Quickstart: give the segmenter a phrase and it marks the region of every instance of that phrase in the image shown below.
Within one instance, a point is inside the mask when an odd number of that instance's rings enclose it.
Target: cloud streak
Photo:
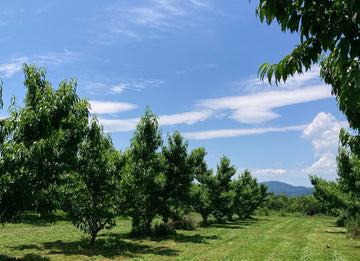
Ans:
[[[186,124],[190,125],[199,122],[204,121],[210,117],[211,113],[212,112],[206,111],[202,111],[204,112],[190,112],[178,114],[169,115],[165,115],[159,116],[159,124],[163,126],[169,125]]]
[[[34,58],[35,62],[35,63],[43,65],[56,65],[70,63],[77,59],[80,55],[78,53],[70,51],[66,49],[62,50],[64,51],[58,52],[50,52],[43,54],[40,55]]]
[[[111,91],[111,93],[117,94],[121,93],[126,89],[140,90],[142,89],[154,87],[157,87],[164,83],[164,81],[163,80],[155,79],[146,80],[142,79],[138,79],[138,80],[127,82],[123,82],[117,85],[112,87],[110,91]]]
[[[187,132],[183,133],[183,136],[189,139],[202,140],[218,138],[226,138],[250,135],[262,134],[276,132],[301,131],[305,129],[308,125],[299,125],[295,126],[284,127],[274,128],[263,128],[241,129],[223,129],[206,131],[194,132]]]
[[[201,108],[216,111],[230,110],[231,113],[230,118],[242,123],[255,124],[266,122],[281,116],[272,110],[275,108],[323,99],[332,97],[330,86],[324,85],[317,85],[310,87],[292,90],[284,90],[261,92],[260,93],[231,97],[226,97],[214,99],[201,100],[197,105]]]
[[[189,112],[185,113],[169,115],[159,115],[159,126],[170,126],[180,124],[187,124],[189,125],[206,120],[209,116],[209,112]],[[100,123],[104,125],[104,129],[109,132],[123,132],[135,130],[137,124],[140,120],[140,118],[126,119],[124,120],[99,118]]]
[[[299,88],[303,86],[308,86],[315,85],[319,83],[320,70],[319,66],[315,65],[310,70],[306,72],[301,74],[297,74],[287,79],[286,83],[282,82],[279,83],[276,88],[281,89],[285,88],[288,90]],[[243,90],[250,92],[257,92],[260,90],[273,89],[274,87],[268,84],[268,82],[261,81],[258,77],[254,77],[245,81],[242,81],[233,83],[234,87]]]
[[[136,126],[138,123],[140,119],[138,118],[122,120],[123,119],[107,119],[99,117],[98,119],[100,123],[104,126],[104,130],[107,132],[115,133],[116,132],[125,132],[135,130]]]
[[[13,75],[22,70],[23,64],[29,62],[37,64],[42,66],[47,65],[56,65],[73,62],[79,54],[70,51],[65,49],[63,52],[54,52],[31,57],[30,58],[25,56],[17,58],[10,59],[10,61],[5,63],[0,64],[0,76],[4,78],[9,78],[13,77]]]
[[[27,61],[29,59],[26,57],[19,57],[21,58],[12,59],[10,62],[6,63],[0,64],[0,73],[1,77],[6,78],[10,78],[16,73],[22,70],[23,63]]]
[[[251,174],[256,177],[259,178],[267,178],[272,177],[270,178],[276,177],[276,178],[284,176],[286,174],[287,170],[283,169],[254,169],[256,170],[251,170]]]
[[[195,106],[197,110],[189,112],[181,113],[170,115],[163,115],[159,116],[159,124],[162,126],[171,126],[181,124],[191,125],[211,119],[215,119],[220,120],[226,117],[238,122],[248,124],[260,124],[277,118],[281,116],[273,110],[281,107],[331,98],[331,87],[327,85],[313,85],[303,88],[301,86],[310,81],[316,80],[316,72],[303,74],[304,79],[296,79],[295,89],[279,89],[268,91],[264,91],[237,96],[222,97],[214,99],[206,99],[198,101]],[[223,129],[210,130],[182,133],[186,138],[199,140],[219,138],[235,137],[247,135],[263,134],[272,132],[303,131],[308,125],[296,125],[298,126],[257,128]],[[160,80],[141,80],[119,84],[110,89],[112,93],[120,93],[125,89],[129,88],[142,89],[148,86],[158,86],[164,82]],[[105,129],[107,124],[112,131],[126,131],[135,129],[135,119],[128,120],[108,120],[104,121]],[[110,108],[105,110],[111,111]],[[116,124],[120,125],[116,128]]]
[[[208,8],[207,2],[200,0],[151,0],[149,1],[141,1],[134,5],[129,4],[129,2],[119,2],[102,9],[100,14],[91,23],[96,25],[96,39],[94,43],[107,45],[112,44],[123,38],[133,40],[141,40],[144,38],[157,38],[160,32],[172,32],[180,30],[188,26],[186,17],[192,15],[199,9]]]
[[[132,110],[138,107],[137,106],[133,104],[129,103],[115,102],[99,101],[93,100],[88,100],[91,105],[91,113],[102,114],[111,114]]]

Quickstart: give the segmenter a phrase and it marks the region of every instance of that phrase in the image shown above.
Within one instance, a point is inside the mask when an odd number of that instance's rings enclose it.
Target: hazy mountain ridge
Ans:
[[[273,192],[275,194],[284,194],[288,196],[289,197],[296,197],[306,195],[312,195],[314,188],[312,187],[299,186],[295,186],[285,183],[277,181],[269,181],[267,182],[263,182],[263,184],[267,185],[269,191]]]

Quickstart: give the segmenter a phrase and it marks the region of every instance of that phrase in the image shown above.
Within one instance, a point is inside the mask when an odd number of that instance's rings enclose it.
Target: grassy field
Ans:
[[[10,224],[0,228],[0,260],[126,260],[130,259],[137,260],[328,260],[360,260],[360,241],[347,238],[344,228],[337,227],[333,218],[323,217],[299,217],[257,216],[252,219],[241,221],[228,222],[223,224],[212,224],[205,228],[199,227],[194,231],[178,231],[177,235],[169,237],[134,237],[129,234],[131,221],[127,220],[119,220],[117,226],[109,231],[105,231],[98,236],[95,246],[89,246],[88,239],[70,223],[66,221],[59,221],[54,224],[38,221],[16,224]]]

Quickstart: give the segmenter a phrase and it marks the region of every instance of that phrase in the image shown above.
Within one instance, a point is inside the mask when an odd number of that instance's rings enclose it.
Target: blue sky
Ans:
[[[255,13],[257,1],[221,0],[155,0],[93,1],[89,0],[67,1],[29,1],[3,0],[0,4],[0,75],[3,81],[5,109],[1,113],[4,118],[11,96],[15,95],[20,106],[26,93],[21,69],[24,62],[47,67],[47,76],[55,89],[61,80],[77,77],[79,96],[88,98],[106,131],[111,132],[114,144],[119,149],[125,149],[147,104],[158,117],[166,141],[166,133],[178,130],[189,142],[189,149],[205,146],[208,153],[207,159],[209,167],[214,168],[222,155],[228,156],[240,172],[247,168],[260,181],[277,180],[296,185],[309,185],[308,173],[315,174],[327,179],[336,179],[336,159],[339,129],[347,126],[345,117],[339,112],[329,86],[324,85],[319,78],[319,68],[315,66],[310,72],[295,77],[277,87],[261,82],[257,77],[258,68],[265,62],[274,63],[290,53],[297,42],[298,36],[282,32],[277,24],[269,26],[261,24]]]

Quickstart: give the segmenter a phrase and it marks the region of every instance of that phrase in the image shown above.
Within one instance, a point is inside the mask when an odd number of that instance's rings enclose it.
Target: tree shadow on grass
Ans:
[[[344,231],[324,231],[325,233],[332,234],[346,234],[346,232]]]
[[[329,227],[337,228],[344,227],[344,224],[339,224],[339,222],[337,221],[333,221],[335,222],[329,222]]]
[[[95,256],[101,256],[105,258],[127,257],[131,258],[136,256],[150,254],[162,256],[178,256],[180,251],[172,249],[166,246],[153,246],[146,244],[148,241],[159,242],[165,241],[167,240],[180,243],[209,244],[208,240],[215,240],[219,238],[215,235],[211,236],[204,236],[199,234],[191,235],[185,235],[179,232],[175,235],[171,236],[157,236],[153,235],[149,236],[135,236],[130,233],[121,234],[109,233],[99,235],[95,241],[94,245],[90,245],[87,237],[77,241],[65,242],[61,240],[45,242],[39,245],[29,244],[23,244],[12,248],[16,250],[31,250],[46,251],[47,255],[82,256],[86,256],[90,257]],[[4,256],[3,259],[0,255],[0,260],[12,261],[13,260],[35,261],[39,260],[43,261],[51,259],[45,259],[40,256],[33,255],[31,256],[25,256],[21,259],[11,259],[11,257]]]
[[[250,226],[255,226],[253,225],[260,226],[261,221],[262,222],[271,221],[270,219],[259,219],[251,217],[250,218],[244,219],[235,219],[228,221],[230,220],[225,220],[221,222],[217,222],[216,220],[212,220],[207,223],[204,227],[214,227],[218,228],[237,229],[245,229],[245,227]]]
[[[43,257],[39,255],[31,254],[27,254],[23,257],[19,258],[11,257],[4,255],[0,255],[0,260],[3,261],[49,261],[51,260],[47,257]]]
[[[227,222],[225,223],[213,223],[208,226],[211,227],[220,228],[233,229],[245,229],[245,227],[241,225],[239,225],[233,222]]]
[[[54,224],[58,221],[70,221],[66,214],[64,213],[58,213],[56,212],[48,214],[46,217],[42,217],[38,214],[37,213],[29,212],[30,213],[25,213],[20,215],[15,219],[14,223],[17,224],[24,224],[36,226],[45,226]]]
[[[19,245],[15,247],[10,247],[15,250],[19,250],[23,251],[21,250],[33,249],[38,250],[42,250],[42,248],[37,245],[31,244],[22,244],[24,245]]]
[[[167,236],[145,235],[134,235],[130,233],[129,233],[118,235],[121,239],[141,242],[145,240],[148,240],[156,242],[160,242],[168,240],[170,240],[174,242],[183,243],[205,244],[208,244],[207,240],[215,240],[219,238],[215,235],[211,236],[204,236],[199,234],[191,235],[185,235],[179,232],[178,231],[175,235]]]
[[[210,240],[214,240],[219,239],[219,237],[215,235],[211,236],[204,236],[197,234],[192,236],[188,236],[179,234],[177,234],[174,239],[175,242],[188,243],[188,242],[202,244],[210,244],[206,241]]]
[[[22,245],[15,248],[20,249],[39,249],[47,252],[47,255],[59,255],[70,256],[74,255],[79,256],[86,256],[90,257],[95,256],[101,256],[105,258],[128,257],[133,257],[144,254],[151,254],[165,256],[177,256],[179,251],[160,246],[153,247],[145,244],[140,244],[133,242],[125,241],[121,239],[120,235],[112,234],[108,235],[100,236],[95,241],[94,245],[90,245],[87,238],[78,241],[64,242],[60,240],[42,243],[41,247],[33,245]],[[19,259],[22,260],[33,260],[31,259]]]

